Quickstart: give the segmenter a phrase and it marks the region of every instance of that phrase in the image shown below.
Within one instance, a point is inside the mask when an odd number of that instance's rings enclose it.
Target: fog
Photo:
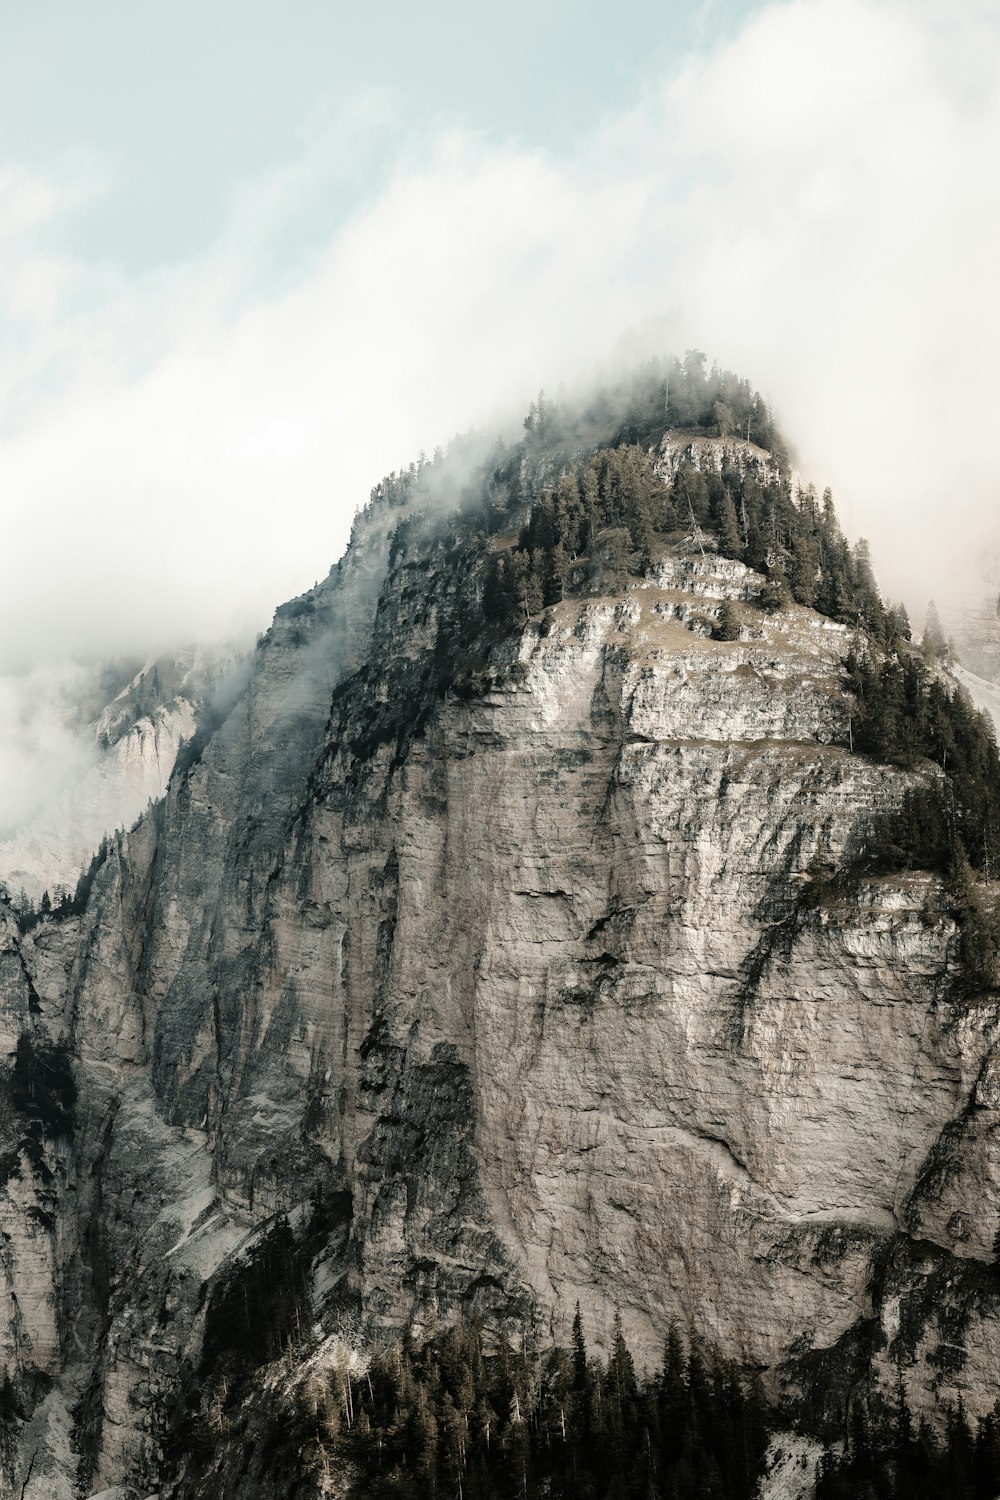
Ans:
[[[368,192],[318,237],[297,241],[293,230],[374,113],[385,131],[387,114],[362,95],[304,134],[298,157],[246,184],[233,204],[225,233],[200,256],[138,276],[73,253],[72,221],[96,195],[114,190],[94,162],[71,156],[49,177],[0,161],[0,497],[0,672],[8,675],[3,766],[35,756],[24,713],[9,708],[26,671],[75,653],[144,653],[182,641],[248,635],[265,626],[275,604],[321,577],[343,548],[353,513],[378,477],[472,425],[489,431],[522,412],[538,388],[580,383],[624,348],[697,346],[756,382],[776,409],[807,477],[832,485],[848,532],[868,535],[883,585],[922,618],[924,602],[979,592],[994,569],[1000,465],[993,434],[1000,305],[994,287],[1000,227],[1000,17],[995,5],[896,4],[880,0],[794,0],[761,8],[737,33],[652,75],[638,58],[633,107],[597,121],[566,156],[452,127],[396,140]]]
[[[0,678],[0,765],[5,773],[0,778],[0,835],[19,822],[33,821],[47,802],[56,799],[96,761],[93,747],[80,736],[81,702],[93,677],[79,661],[67,660],[61,663],[44,662],[18,678]]]

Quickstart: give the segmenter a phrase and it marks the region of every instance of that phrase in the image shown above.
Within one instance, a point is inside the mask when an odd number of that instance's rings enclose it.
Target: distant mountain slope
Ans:
[[[224,669],[225,659],[203,649],[191,649],[171,657],[150,659],[89,721],[81,719],[72,731],[80,749],[70,783],[23,824],[0,837],[0,879],[16,900],[22,892],[35,903],[47,889],[53,897],[60,888],[72,891],[81,872],[105,835],[132,825],[148,804],[164,793],[181,743],[194,735],[197,718]]]

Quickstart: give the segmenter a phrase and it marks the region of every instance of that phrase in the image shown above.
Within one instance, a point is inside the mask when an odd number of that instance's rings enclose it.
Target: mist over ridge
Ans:
[[[3,706],[0,754],[5,772],[0,800],[0,877],[12,892],[37,901],[44,887],[69,891],[102,837],[130,823],[166,786],[179,745],[193,736],[197,714],[211,708],[223,662],[249,658],[251,639],[241,642],[208,640],[205,655],[189,648],[117,663],[92,654],[38,661],[29,670],[0,677]],[[631,443],[653,455],[668,430],[683,442],[685,433],[752,443],[758,454],[772,453],[795,505],[819,503],[815,490],[796,466],[797,454],[762,395],[747,378],[722,369],[698,349],[665,358],[653,350],[669,330],[661,320],[622,335],[609,359],[570,386],[561,383],[555,398],[540,391],[523,420],[507,419],[500,434],[474,430],[456,435],[429,460],[424,452],[371,487],[371,504],[403,504],[402,514],[450,526],[494,484],[489,472],[520,451],[525,459],[544,425],[545,477],[528,482],[551,486],[596,448]],[[135,735],[118,743],[107,732],[137,691],[148,699]],[[161,701],[142,686],[165,672],[170,681],[187,658],[198,667],[184,669],[176,696]],[[993,678],[997,643],[990,634],[985,657],[968,663]],[[987,684],[966,679],[979,704],[996,712]],[[964,617],[954,608],[947,617],[961,629]],[[913,622],[920,630],[924,612],[918,609]],[[275,601],[278,616],[292,606]],[[756,566],[771,569],[761,552]]]

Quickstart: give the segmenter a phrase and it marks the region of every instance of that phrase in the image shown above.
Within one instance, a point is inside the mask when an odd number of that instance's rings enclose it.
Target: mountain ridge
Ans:
[[[968,992],[952,896],[940,873],[872,869],[867,853],[909,790],[941,779],[931,763],[887,764],[855,751],[844,664],[859,628],[788,600],[776,547],[768,574],[713,551],[694,473],[746,470],[763,496],[781,471],[719,433],[649,447],[623,441],[603,472],[639,476],[637,493],[677,520],[667,540],[570,560],[560,599],[544,602],[559,541],[532,542],[570,461],[586,486],[591,458],[539,449],[537,408],[523,447],[484,466],[487,527],[460,485],[456,515],[420,519],[418,471],[380,487],[331,577],[280,610],[251,660],[245,689],[218,713],[149,815],[112,842],[84,912],[21,933],[8,915],[0,964],[7,1057],[69,1058],[75,1094],[44,1115],[7,1110],[4,1148],[14,1155],[3,1197],[6,1370],[24,1408],[7,1473],[22,1480],[43,1411],[75,1446],[76,1475],[49,1444],[24,1494],[86,1494],[120,1483],[186,1496],[215,1493],[211,1455],[192,1441],[216,1400],[241,1402],[232,1309],[252,1286],[262,1331],[252,1359],[274,1378],[286,1334],[298,1350],[360,1324],[386,1336],[475,1315],[499,1337],[525,1329],[566,1344],[577,1301],[589,1343],[603,1348],[616,1306],[639,1358],[653,1361],[674,1318],[762,1373],[772,1401],[825,1436],[842,1430],[852,1389],[887,1394],[902,1377],[914,1410],[933,1418],[958,1393],[977,1416],[993,1408],[1000,1297],[991,1279],[1000,1200],[990,1164],[1000,1003],[992,988]],[[962,1327],[963,1364],[940,1360],[954,1326]],[[647,519],[625,492],[611,500],[640,531]],[[281,1266],[289,1287],[268,1286],[256,1266]]]

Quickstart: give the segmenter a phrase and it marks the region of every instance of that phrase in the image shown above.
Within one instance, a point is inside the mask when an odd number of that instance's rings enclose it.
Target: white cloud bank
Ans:
[[[274,604],[321,576],[342,548],[354,509],[380,475],[471,424],[485,425],[603,358],[625,327],[670,314],[678,343],[693,342],[754,380],[774,403],[807,471],[832,484],[852,530],[868,533],[886,587],[915,601],[953,589],[994,543],[1000,464],[994,435],[1000,317],[996,283],[1000,230],[1000,22],[996,6],[923,6],[879,0],[793,0],[767,7],[717,51],[689,57],[667,81],[650,81],[628,115],[598,123],[571,161],[453,131],[405,144],[377,190],[294,260],[287,251],[339,158],[348,168],[356,133],[392,130],[391,106],[366,100],[304,140],[302,158],[241,193],[226,238],[199,259],[135,281],[57,250],[68,216],[99,184],[93,162],[71,163],[61,183],[0,167],[0,670],[76,649],[132,651],[264,625]]]

